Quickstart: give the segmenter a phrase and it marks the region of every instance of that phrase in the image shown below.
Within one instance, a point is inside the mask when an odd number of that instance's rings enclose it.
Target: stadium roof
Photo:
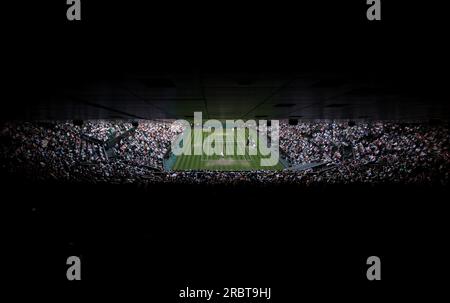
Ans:
[[[205,118],[279,119],[284,118],[315,119],[378,119],[415,120],[435,118],[447,119],[449,115],[449,106],[437,93],[438,85],[429,75],[355,72],[212,72],[193,71],[189,72],[127,72],[112,74],[92,74],[88,73],[69,79],[59,79],[58,75],[25,77],[10,98],[9,107],[4,105],[2,118],[27,119],[163,119],[189,118],[193,116],[194,111],[202,111]]]
[[[382,22],[369,22],[366,17],[367,4],[363,1],[331,1],[325,5],[321,2],[311,1],[265,5],[260,3],[255,11],[255,3],[228,3],[217,9],[207,8],[204,3],[194,4],[151,3],[151,8],[141,4],[130,5],[127,9],[121,4],[90,4],[83,21],[76,24],[67,21],[59,6],[38,0],[32,9],[11,11],[8,16],[13,17],[14,31],[5,31],[5,63],[2,67],[3,82],[1,96],[0,119],[150,119],[191,117],[194,111],[201,111],[209,118],[274,118],[331,119],[345,118],[411,120],[449,117],[449,105],[441,92],[448,86],[444,64],[448,59],[448,46],[445,39],[448,18],[437,18],[433,6],[391,4],[384,10]],[[28,24],[18,24],[15,20],[29,20]]]

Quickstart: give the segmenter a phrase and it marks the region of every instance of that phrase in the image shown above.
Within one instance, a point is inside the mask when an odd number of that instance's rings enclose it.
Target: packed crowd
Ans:
[[[303,122],[296,125],[280,124],[280,148],[290,167],[280,171],[251,171],[235,172],[213,171],[165,171],[164,160],[170,150],[170,144],[183,130],[180,125],[161,121],[140,121],[137,126],[127,122],[103,121],[89,121],[79,126],[69,122],[47,123],[6,123],[1,126],[1,146],[0,155],[2,171],[14,175],[27,176],[31,178],[89,182],[124,183],[133,182],[156,183],[221,184],[283,184],[288,183],[303,184],[328,183],[415,183],[448,184],[450,163],[449,132],[446,126],[431,126],[427,124],[405,124],[386,122],[378,122],[350,124],[346,122]],[[304,163],[317,163],[317,168],[297,169]]]
[[[8,123],[2,126],[1,135],[2,139],[1,156],[2,170],[6,171],[11,174],[18,174],[36,178],[75,181],[102,182],[131,182],[163,168],[163,159],[170,148],[170,143],[182,130],[179,126],[169,123],[148,121],[139,123],[138,127],[133,127],[128,123],[121,123],[106,121],[95,121],[78,126],[68,122],[50,123]]]
[[[293,126],[281,127],[280,132],[281,141],[280,145],[292,164],[316,162],[322,163],[332,168],[315,175],[314,180],[334,183],[351,182],[400,182],[407,183],[438,182],[447,183],[450,166],[449,139],[448,128],[443,126],[436,127],[425,124],[405,124],[381,122],[350,124],[342,122],[316,122],[312,123],[304,123]]]

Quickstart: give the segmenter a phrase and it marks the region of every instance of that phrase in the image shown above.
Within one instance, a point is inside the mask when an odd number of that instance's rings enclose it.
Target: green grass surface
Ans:
[[[192,143],[191,145],[192,155],[182,155],[176,157],[172,170],[208,170],[231,171],[265,170],[279,170],[283,169],[283,165],[279,162],[277,165],[269,167],[260,165],[260,160],[262,157],[269,158],[269,156],[262,156],[259,151],[259,149],[253,146],[247,146],[247,139],[243,142],[238,142],[235,131],[234,150],[234,154],[231,155],[227,154],[225,148],[226,144],[230,144],[231,140],[227,142],[227,138],[224,134],[210,133],[200,130],[192,130]],[[206,137],[213,138],[214,135],[214,139],[223,143],[224,155],[208,155],[204,153],[201,155],[194,155],[193,151],[195,146],[202,145],[202,136],[204,141]],[[245,149],[245,155],[237,155],[237,148]],[[257,155],[250,155],[249,148],[257,151]],[[194,132],[197,132],[197,136],[194,136]],[[245,135],[248,136],[248,129]]]

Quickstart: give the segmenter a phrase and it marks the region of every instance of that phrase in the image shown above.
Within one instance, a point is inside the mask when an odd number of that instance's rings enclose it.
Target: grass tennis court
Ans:
[[[274,166],[261,166],[260,161],[262,157],[268,158],[271,156],[262,156],[255,142],[251,139],[247,140],[248,136],[248,130],[246,130],[246,138],[243,142],[237,140],[237,132],[233,131],[235,140],[227,138],[225,131],[222,133],[210,133],[200,129],[193,129],[191,133],[191,143],[192,154],[176,156],[175,162],[171,170],[209,170],[232,171],[257,170],[279,170],[283,169],[283,165],[279,162]],[[193,149],[197,146],[202,146],[202,143],[206,138],[222,143],[224,152],[221,154],[208,155],[207,149],[200,155],[194,155]],[[234,152],[232,155],[226,153],[226,145],[233,146]],[[246,151],[243,155],[237,153],[238,149]],[[251,152],[256,153],[254,156]]]

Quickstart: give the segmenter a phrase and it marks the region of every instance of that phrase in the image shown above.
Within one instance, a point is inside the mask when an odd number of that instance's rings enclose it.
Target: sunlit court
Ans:
[[[275,166],[261,166],[261,159],[271,157],[263,155],[260,150],[260,144],[267,146],[267,142],[262,142],[254,136],[250,135],[249,129],[226,129],[220,132],[212,131],[208,131],[201,129],[193,128],[191,132],[191,153],[177,156],[172,156],[174,163],[171,170],[207,170],[232,171],[255,170],[280,170],[285,167],[280,160]],[[202,149],[201,156],[194,151]],[[239,131],[243,132],[244,136],[238,136]]]

